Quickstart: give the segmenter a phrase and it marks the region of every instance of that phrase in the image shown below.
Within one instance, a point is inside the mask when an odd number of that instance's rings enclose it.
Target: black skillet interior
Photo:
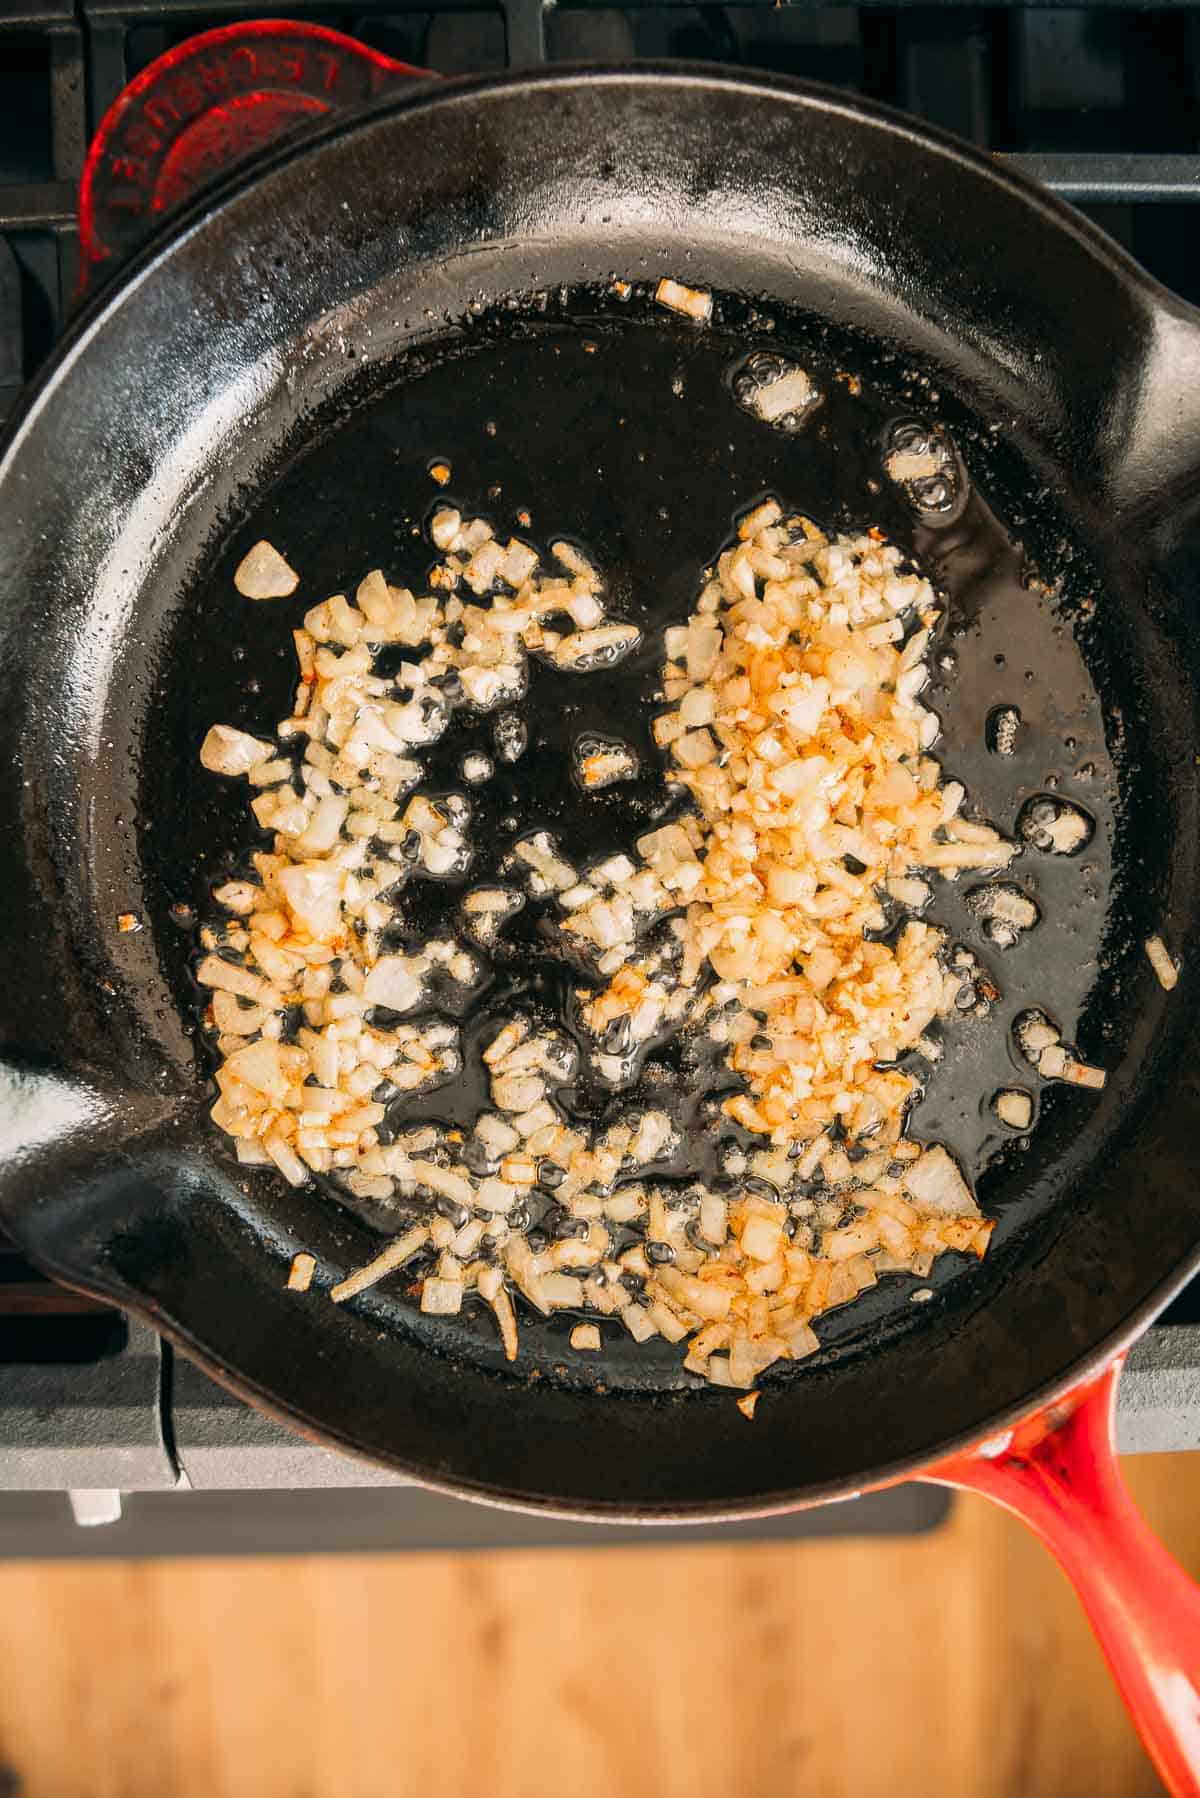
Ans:
[[[295,462],[234,532],[183,618],[158,695],[154,756],[146,761],[139,807],[147,916],[158,922],[177,1011],[194,1020],[204,1006],[188,976],[197,916],[222,924],[210,892],[266,840],[247,819],[247,792],[200,770],[196,748],[215,719],[261,733],[288,712],[296,671],[290,631],[315,596],[355,584],[374,562],[419,589],[432,557],[423,522],[447,501],[539,540],[575,535],[606,574],[616,611],[644,626],[644,653],[616,669],[579,678],[536,663],[521,714],[530,735],[526,754],[479,789],[467,789],[458,768],[468,749],[495,755],[493,719],[457,724],[426,761],[429,790],[468,792],[477,851],[468,876],[405,889],[405,918],[418,934],[453,932],[460,893],[501,873],[515,836],[547,827],[576,867],[632,846],[638,835],[677,808],[651,735],[665,626],[683,620],[738,510],[773,491],[833,527],[884,524],[895,541],[935,558],[949,598],[932,699],[945,716],[944,765],[965,778],[979,814],[1014,830],[1019,809],[1041,792],[1085,807],[1096,834],[1073,858],[1025,853],[1016,878],[1042,910],[1041,923],[1008,952],[991,946],[968,905],[979,878],[943,885],[937,917],[980,957],[1003,997],[986,1018],[963,1021],[948,1033],[951,1051],[915,1121],[919,1135],[950,1142],[972,1171],[993,1162],[984,1193],[1005,1218],[999,1242],[1030,1223],[1026,1159],[990,1109],[997,1087],[1031,1078],[1012,1036],[1015,1015],[1035,1000],[1080,1047],[1104,1055],[1116,1027],[1101,998],[1120,897],[1111,878],[1116,786],[1099,704],[1070,622],[1092,589],[1087,570],[1047,542],[1063,597],[1049,602],[975,488],[920,524],[883,468],[893,425],[920,413],[947,416],[917,376],[784,312],[723,298],[713,327],[671,326],[649,296],[573,293],[518,316],[506,310],[477,320],[455,350],[413,357]],[[552,905],[531,905],[505,930],[482,1006],[468,1021],[468,1067],[452,1087],[397,1108],[397,1124],[432,1118],[468,1128],[487,1102],[479,1051],[516,1007],[547,1005],[561,1027],[570,972],[544,940]],[[569,1316],[544,1325],[524,1319],[530,1365],[566,1362],[582,1384],[689,1387],[676,1349],[637,1344],[616,1325],[603,1358],[568,1353]],[[826,397],[801,435],[766,428],[738,403],[734,389],[748,356],[799,358]],[[677,1106],[690,1151],[677,1171],[698,1173],[693,1146],[745,1140],[735,1125],[705,1116],[707,1081],[678,1042],[610,1112],[636,1101]],[[891,1283],[821,1326],[833,1358],[906,1324],[917,1279]],[[289,606],[248,606],[233,587],[232,571],[249,545],[264,535],[304,570],[304,592]],[[572,778],[572,745],[598,731],[633,745],[642,771],[639,780],[585,797]],[[495,1364],[495,1324],[484,1309],[433,1336]],[[1014,481],[964,414],[955,435],[1024,519]],[[1052,1087],[1044,1097],[1039,1141],[1075,1128],[1090,1106],[1080,1095]],[[1014,754],[999,757],[984,747],[988,712],[1008,703],[1023,719]],[[934,1287],[976,1277],[961,1257],[937,1267]],[[392,1209],[357,1207],[385,1231],[405,1227]],[[373,1302],[395,1311],[401,1277]],[[430,462],[452,468],[444,491],[428,475]]]
[[[1166,1003],[1140,948],[1154,929],[1180,947],[1194,911],[1194,654],[1183,635],[1196,543],[1178,525],[1168,561],[1129,442],[1154,450],[1152,297],[1117,255],[968,158],[868,113],[783,85],[675,75],[544,77],[422,98],[278,160],[164,250],[89,323],[17,431],[0,486],[13,635],[25,875],[13,878],[13,940],[29,942],[6,1025],[26,1069],[4,1216],[29,1250],[62,1273],[139,1304],[244,1389],[316,1431],[462,1490],[578,1509],[737,1511],[852,1487],[989,1426],[1081,1362],[1185,1270],[1200,1234],[1188,1178],[1196,1108],[1189,977]],[[263,732],[287,710],[298,605],[250,607],[232,591],[231,567],[259,534],[287,552],[311,601],[376,566],[415,584],[431,559],[420,526],[443,496],[543,543],[562,533],[586,545],[649,645],[637,667],[581,680],[535,673],[526,761],[478,795],[477,835],[494,845],[544,819],[578,855],[627,845],[666,798],[650,743],[656,627],[682,618],[735,513],[767,491],[833,525],[877,525],[925,559],[948,599],[934,692],[946,768],[966,779],[979,813],[1010,830],[1025,798],[1048,791],[1087,810],[1096,834],[1070,861],[1026,852],[1014,872],[1043,915],[1023,944],[1003,953],[981,939],[958,886],[940,888],[935,915],[980,955],[1002,993],[991,1018],[962,1025],[916,1123],[981,1171],[980,1198],[1001,1224],[982,1268],[945,1256],[922,1307],[898,1279],[822,1323],[819,1360],[768,1375],[755,1427],[680,1371],[677,1352],[615,1341],[592,1360],[566,1350],[567,1320],[523,1324],[521,1359],[509,1370],[485,1318],[425,1320],[394,1281],[342,1311],[281,1290],[295,1248],[317,1252],[323,1286],[372,1253],[379,1221],[236,1169],[202,1116],[208,1070],[188,963],[212,883],[252,846],[243,798],[197,768],[197,744],[216,719]],[[1038,1003],[1111,1075],[1104,1095],[1047,1091],[1029,1142],[1000,1142],[986,1102],[999,1083],[1029,1080],[1010,1044],[1013,1015]],[[917,415],[950,429],[971,483],[949,519],[918,521],[881,469],[888,426]],[[731,376],[760,349],[793,355],[814,373],[826,402],[801,436],[765,429],[736,404]],[[584,801],[566,771],[570,741],[591,726],[635,740],[649,774],[630,788]],[[648,295],[665,272],[717,289],[715,323],[702,333],[657,311]],[[1015,757],[986,753],[985,718],[1004,703],[1024,719]],[[527,945],[497,970],[496,1009],[531,983]],[[989,255],[1018,228],[1028,247],[1019,278]],[[448,787],[469,735],[432,777]],[[437,458],[453,467],[444,496],[427,473]]]

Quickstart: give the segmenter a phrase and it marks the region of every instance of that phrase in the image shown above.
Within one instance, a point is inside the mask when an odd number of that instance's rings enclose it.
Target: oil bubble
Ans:
[[[756,351],[745,360],[732,377],[732,391],[739,405],[762,422],[788,434],[799,433],[819,408],[823,397],[800,364],[774,351]]]
[[[518,715],[510,711],[501,713],[496,719],[493,729],[493,738],[496,754],[500,760],[511,764],[519,760],[527,747],[528,735],[526,726]]]
[[[1015,752],[1022,722],[1020,711],[1014,705],[998,705],[989,712],[985,724],[985,741],[988,749],[991,753],[1008,756]]]
[[[1036,902],[1014,884],[1001,882],[982,885],[967,893],[965,902],[969,911],[981,924],[984,935],[999,948],[1006,949],[1015,946],[1023,934],[1037,925],[1041,915]]]
[[[1026,843],[1043,852],[1071,856],[1081,850],[1090,841],[1095,829],[1094,819],[1081,807],[1069,801],[1044,793],[1034,795],[1022,806],[1017,823],[1018,832]]]
[[[617,783],[634,779],[640,769],[638,756],[628,744],[620,738],[590,733],[578,737],[572,748],[572,773],[578,785],[588,792],[599,791]]]
[[[965,470],[945,429],[914,416],[894,420],[884,434],[884,467],[889,478],[902,489],[910,505],[919,515],[933,521],[953,511],[966,486]]]

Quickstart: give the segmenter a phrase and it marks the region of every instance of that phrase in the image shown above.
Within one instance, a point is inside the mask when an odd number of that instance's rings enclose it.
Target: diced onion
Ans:
[[[200,760],[203,766],[211,772],[234,776],[245,774],[271,756],[273,746],[231,726],[214,725],[206,735],[200,751]]]
[[[713,303],[711,292],[690,288],[670,278],[663,278],[658,284],[655,293],[655,299],[660,305],[683,314],[700,323],[707,322],[711,315]]]
[[[287,1284],[288,1290],[305,1292],[309,1290],[316,1265],[315,1257],[308,1252],[299,1252],[292,1257]]]
[[[908,1197],[922,1215],[959,1216],[978,1215],[978,1206],[958,1167],[943,1145],[933,1145],[911,1164],[903,1176],[903,1186]]]
[[[998,1093],[993,1102],[995,1111],[1001,1122],[1015,1130],[1023,1131],[1029,1127],[1033,1114],[1033,1101],[1029,1093],[1019,1089],[1009,1089]]]
[[[369,1263],[334,1286],[329,1293],[333,1303],[342,1303],[374,1285],[401,1266],[425,1244],[429,1237],[428,1228],[417,1226],[397,1238]]]
[[[239,564],[234,576],[234,585],[243,596],[253,600],[266,600],[290,596],[297,588],[300,577],[288,564],[281,554],[267,541],[261,540],[251,548]]]
[[[1162,987],[1167,991],[1173,990],[1178,980],[1178,968],[1167,950],[1162,938],[1158,936],[1153,936],[1145,942],[1146,953]]]
[[[421,1312],[434,1315],[455,1315],[461,1310],[464,1294],[463,1281],[428,1277],[422,1283]]]

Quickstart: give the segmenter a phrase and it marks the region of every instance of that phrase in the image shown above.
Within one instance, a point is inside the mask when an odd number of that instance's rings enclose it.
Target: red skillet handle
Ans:
[[[1123,1356],[1096,1379],[1003,1436],[935,1466],[923,1477],[986,1495],[1019,1516],[1042,1538],[1074,1584],[1133,1720],[1165,1787],[1178,1798],[1200,1795],[1200,1590],[1151,1533],[1128,1492],[1118,1467],[1114,1438],[1115,1397]]]
[[[388,89],[430,76],[432,72],[400,63],[340,33],[310,23],[262,19],[205,32],[166,52],[133,79],[109,108],[91,145],[80,187],[81,286],[85,286],[101,262],[130,253],[171,210],[207,182],[282,137],[344,110],[354,110]]]

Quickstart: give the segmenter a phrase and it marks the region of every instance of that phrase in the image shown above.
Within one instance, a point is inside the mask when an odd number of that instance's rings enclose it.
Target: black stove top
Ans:
[[[558,4],[522,0],[476,5],[454,0],[379,13],[293,0],[282,15],[333,27],[394,58],[449,75],[553,61],[676,58],[737,64],[818,80],[904,108],[1016,163],[1080,206],[1168,287],[1200,304],[1200,258],[1194,248],[1200,185],[1200,2],[1159,6],[1011,4],[868,5]],[[138,1324],[49,1285],[0,1244],[0,1552],[63,1552],[65,1508],[50,1518],[25,1495],[50,1489],[108,1489],[152,1495],[179,1487],[338,1489],[338,1544],[361,1547],[570,1539],[574,1526],[512,1521],[418,1494],[360,1494],[362,1518],[351,1520],[345,1487],[389,1485],[386,1477],[304,1444],[223,1394]],[[53,345],[72,307],[78,280],[77,188],[90,135],[126,83],[166,50],[212,27],[270,15],[273,9],[165,0],[0,0],[0,418]],[[1131,1449],[1200,1447],[1200,1282],[1138,1346],[1122,1387],[1121,1445]],[[929,1488],[913,1488],[742,1532],[922,1528],[938,1520],[947,1500]],[[111,1531],[112,1552],[183,1550],[207,1538],[195,1494],[186,1527],[142,1508],[141,1534]],[[282,1532],[292,1546],[328,1545],[328,1513],[311,1507]],[[258,1546],[281,1527],[277,1512],[225,1546]]]

